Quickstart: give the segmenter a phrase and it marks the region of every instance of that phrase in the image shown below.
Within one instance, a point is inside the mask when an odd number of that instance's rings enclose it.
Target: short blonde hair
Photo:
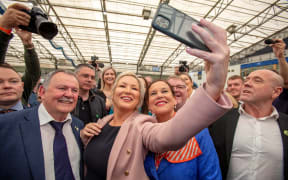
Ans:
[[[124,77],[129,76],[134,77],[137,81],[139,85],[140,95],[139,104],[138,102],[137,109],[141,107],[143,103],[145,93],[144,86],[137,77],[134,73],[130,72],[124,72],[120,74],[119,74],[116,79],[112,88],[112,97],[114,96],[115,90],[121,78],[122,79]],[[113,97],[112,100],[113,102]]]

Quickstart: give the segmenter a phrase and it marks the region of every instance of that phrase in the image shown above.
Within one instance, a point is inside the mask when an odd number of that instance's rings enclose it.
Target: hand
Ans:
[[[277,42],[274,44],[269,45],[271,46],[275,55],[278,59],[283,58],[285,57],[284,53],[286,45],[284,41],[280,39],[273,39],[273,41]]]
[[[16,32],[16,33],[20,38],[24,46],[25,45],[29,46],[33,45],[32,42],[32,33],[21,29],[17,27],[15,28]]]
[[[28,14],[19,10],[29,10],[29,8],[24,5],[17,3],[10,5],[7,9],[4,14],[0,19],[0,27],[7,29],[11,29],[15,27],[18,27],[19,25],[28,26],[31,18]]]
[[[207,80],[206,83],[206,88],[205,86],[207,92],[213,99],[217,100],[220,96],[225,84],[228,68],[230,54],[230,50],[227,44],[227,34],[225,30],[203,19],[199,22],[202,26],[207,28],[212,32],[210,33],[201,27],[197,25],[192,25],[192,30],[196,32],[202,39],[205,43],[207,47],[211,50],[211,52],[201,51],[203,50],[187,48],[186,51],[190,54],[202,59],[204,59],[205,63],[205,68]]]
[[[102,127],[97,123],[88,123],[80,132],[80,136],[83,144],[86,146],[92,138],[93,137],[96,135],[99,135],[101,132]]]

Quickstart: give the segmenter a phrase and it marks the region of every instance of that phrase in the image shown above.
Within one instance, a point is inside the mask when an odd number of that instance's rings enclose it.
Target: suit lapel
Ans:
[[[31,170],[32,175],[34,180],[35,179],[40,180],[45,179],[44,158],[42,146],[40,127],[38,113],[38,108],[34,108],[30,113],[24,116],[24,117],[26,121],[22,121],[24,122],[20,124],[20,131],[23,139],[23,143],[26,154]]]
[[[226,160],[228,161],[227,163],[229,164],[231,154],[233,143],[233,141],[237,124],[239,119],[239,116],[238,109],[234,109],[229,112],[231,112],[227,118],[225,126],[225,138],[226,144],[225,142],[226,148],[225,146],[226,152]]]
[[[128,134],[130,128],[131,123],[134,119],[138,112],[134,112],[134,113],[130,115],[130,117],[125,120],[125,121],[122,125],[119,131],[117,136],[116,137],[114,142],[109,156],[108,163],[107,175],[112,175],[112,170],[114,169],[116,162],[118,158],[123,145],[126,140],[126,138]],[[107,176],[107,179],[111,179],[112,178]],[[110,121],[112,119],[112,115],[111,117]]]
[[[81,154],[82,152],[82,146],[83,148],[82,143],[80,137],[80,133],[81,127],[78,126],[75,122],[73,116],[72,119],[71,128],[76,140],[80,150],[81,150]]]

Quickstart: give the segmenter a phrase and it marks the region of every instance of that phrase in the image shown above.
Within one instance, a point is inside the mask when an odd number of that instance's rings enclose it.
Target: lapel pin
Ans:
[[[288,130],[284,130],[284,133],[287,137],[288,135]]]
[[[78,132],[79,130],[79,129],[76,125],[75,128]]]

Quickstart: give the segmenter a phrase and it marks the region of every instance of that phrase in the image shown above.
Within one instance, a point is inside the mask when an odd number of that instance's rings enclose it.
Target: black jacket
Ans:
[[[229,111],[209,127],[210,134],[213,140],[219,159],[223,180],[224,180],[228,177],[227,176],[231,154],[233,143],[236,128],[240,114],[239,115],[238,109],[234,108]],[[284,179],[288,179],[288,138],[287,134],[284,134],[284,130],[286,133],[288,129],[288,117],[287,115],[280,112],[279,113],[279,117],[278,122],[281,133],[282,140],[283,146],[283,163],[282,161],[284,168]]]
[[[102,118],[106,115],[105,102],[103,98],[97,95],[91,91],[90,90],[88,99],[90,110],[90,118],[91,116],[90,122],[97,122],[98,120],[98,119]],[[71,113],[75,116],[79,118],[80,112],[80,106],[81,106],[79,98],[81,97],[79,95],[77,104],[75,108]]]

